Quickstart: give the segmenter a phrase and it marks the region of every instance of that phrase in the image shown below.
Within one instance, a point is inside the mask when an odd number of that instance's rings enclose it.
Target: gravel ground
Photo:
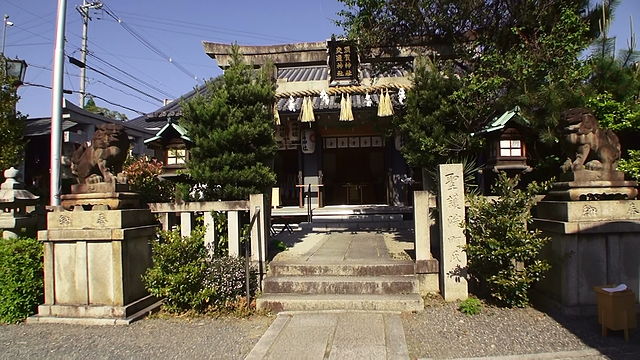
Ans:
[[[136,322],[128,326],[90,326],[47,324],[34,324],[0,325],[0,359],[184,359],[243,359],[258,341],[275,317],[255,316],[245,319],[225,317],[216,319],[202,318],[188,320],[179,318],[165,319],[147,319]]]
[[[533,308],[517,309],[500,309],[486,306],[480,315],[468,316],[458,311],[456,304],[442,302],[438,300],[428,300],[424,312],[403,314],[403,321],[406,339],[411,358],[451,358],[527,354],[588,349],[595,348],[611,359],[640,359],[640,330],[631,331],[629,342],[625,343],[623,333],[610,331],[608,337],[602,337],[596,318],[590,317],[584,318],[558,317],[554,318]]]

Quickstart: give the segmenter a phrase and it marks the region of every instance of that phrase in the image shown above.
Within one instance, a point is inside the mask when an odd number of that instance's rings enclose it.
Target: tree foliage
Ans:
[[[126,121],[127,119],[126,114],[121,113],[117,111],[102,107],[97,106],[93,97],[89,97],[85,104],[84,109],[88,111],[93,113],[102,115],[109,118],[117,120]]]
[[[188,101],[183,106],[183,123],[194,143],[191,149],[191,159],[188,163],[189,173],[195,181],[206,184],[205,197],[209,199],[234,200],[248,199],[249,194],[263,193],[275,183],[275,176],[272,170],[272,163],[276,148],[273,136],[273,120],[272,107],[275,100],[275,87],[270,75],[272,67],[268,66],[258,70],[244,63],[238,49],[235,45],[232,50],[230,66],[219,80],[209,82],[207,92]]]
[[[578,57],[598,34],[599,7],[589,9],[589,0],[530,0],[516,1],[494,0],[398,1],[368,0],[341,0],[346,6],[339,21],[350,37],[358,39],[363,50],[371,56],[394,55],[399,46],[409,46],[415,53],[431,58],[430,62],[420,62],[414,72],[414,88],[408,92],[406,115],[397,117],[400,129],[411,141],[404,154],[413,166],[430,166],[439,158],[455,158],[464,152],[474,153],[478,144],[471,139],[469,134],[480,129],[495,117],[517,105],[539,135],[542,143],[554,144],[553,130],[562,111],[570,107],[583,105],[587,90],[584,85],[590,73]],[[610,9],[616,2],[604,4]]]
[[[23,158],[24,142],[23,138],[24,130],[24,122],[27,118],[15,109],[19,98],[17,94],[15,83],[15,79],[8,77],[5,71],[5,58],[0,55],[0,142],[1,146],[0,157],[0,172],[12,166],[17,166]]]

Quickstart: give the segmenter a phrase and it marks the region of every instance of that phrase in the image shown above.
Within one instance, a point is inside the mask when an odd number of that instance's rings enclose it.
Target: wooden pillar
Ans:
[[[266,202],[263,194],[252,194],[250,197],[250,219],[253,219],[254,214],[259,210],[259,215],[251,230],[251,256],[252,260],[262,263],[265,261],[267,252],[267,245],[268,231],[265,232],[265,224],[267,224],[266,217]]]
[[[214,253],[217,246],[215,242],[215,223],[213,215],[211,211],[205,211],[204,214],[204,224],[206,228],[204,238],[204,242],[210,254]]]
[[[181,213],[180,214],[180,232],[182,237],[190,236],[192,228],[192,222],[193,214],[190,212],[183,212]]]
[[[228,248],[229,256],[234,257],[240,257],[240,243],[239,220],[239,211],[228,211]]]

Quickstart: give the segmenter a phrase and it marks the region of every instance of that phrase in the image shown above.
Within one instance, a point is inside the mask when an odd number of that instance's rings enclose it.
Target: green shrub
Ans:
[[[125,164],[123,170],[132,191],[139,193],[141,199],[144,203],[165,202],[171,201],[175,195],[175,184],[171,181],[166,181],[158,178],[163,172],[163,163],[155,159],[149,160],[144,156],[136,159],[130,157]]]
[[[482,302],[478,299],[474,297],[470,297],[460,303],[458,309],[458,310],[467,315],[476,315],[480,313],[482,309]]]
[[[627,158],[620,159],[618,165],[618,170],[622,171],[626,173],[628,177],[635,181],[640,181],[640,150],[629,150]]]
[[[237,302],[238,298],[245,295],[245,283],[244,260],[222,256],[210,257],[204,243],[204,227],[198,226],[189,237],[181,237],[178,230],[160,233],[158,240],[153,243],[153,265],[146,273],[143,278],[146,287],[151,294],[164,299],[164,308],[171,312],[182,312],[192,310],[198,312],[205,312],[215,310],[224,310],[225,305]],[[257,286],[255,276],[251,276],[250,288],[253,294]]]
[[[15,323],[34,313],[37,307],[43,300],[43,269],[42,258],[43,252],[42,244],[33,238],[19,238],[15,239],[0,239],[0,322]]]
[[[529,304],[528,292],[533,283],[539,281],[550,267],[547,262],[539,258],[540,251],[549,239],[536,230],[528,230],[527,226],[532,222],[531,210],[535,203],[534,196],[542,187],[533,182],[524,190],[516,189],[519,177],[509,178],[505,173],[501,173],[493,190],[500,198],[490,201],[481,196],[471,196],[466,229],[468,240],[465,250],[468,257],[468,268],[469,274],[489,296],[501,305],[511,307],[522,307]]]

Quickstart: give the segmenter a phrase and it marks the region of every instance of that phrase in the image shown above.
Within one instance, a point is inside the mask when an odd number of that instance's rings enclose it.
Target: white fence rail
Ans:
[[[262,269],[267,253],[268,223],[265,196],[261,194],[251,195],[249,201],[218,201],[174,203],[148,203],[151,212],[158,214],[163,230],[167,231],[176,226],[180,226],[181,236],[189,236],[193,227],[193,222],[196,214],[202,214],[206,228],[205,239],[206,244],[214,244],[215,234],[215,225],[212,211],[227,213],[228,242],[229,256],[240,257],[240,212],[249,212],[250,220],[257,216],[255,223],[251,229],[251,260],[258,263]]]

